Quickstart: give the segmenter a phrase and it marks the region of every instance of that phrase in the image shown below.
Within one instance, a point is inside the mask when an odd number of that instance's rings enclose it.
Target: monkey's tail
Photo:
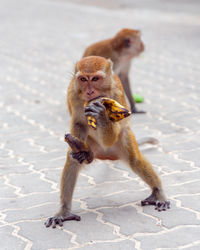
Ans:
[[[138,146],[140,146],[146,144],[150,144],[155,145],[159,144],[159,142],[156,138],[150,137],[145,137],[143,138],[142,138],[138,140],[137,139]]]

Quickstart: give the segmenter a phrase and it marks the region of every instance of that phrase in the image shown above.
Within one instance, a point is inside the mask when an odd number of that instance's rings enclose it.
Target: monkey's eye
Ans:
[[[127,38],[124,40],[124,44],[126,48],[129,48],[131,46],[131,42],[130,38]]]
[[[80,81],[85,82],[88,80],[84,77],[80,77],[80,79],[79,77]]]
[[[94,76],[92,79],[92,81],[98,81],[99,79],[99,77],[98,76]]]

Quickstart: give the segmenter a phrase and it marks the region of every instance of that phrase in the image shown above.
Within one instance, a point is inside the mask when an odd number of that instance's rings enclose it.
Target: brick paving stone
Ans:
[[[199,159],[200,151],[200,105],[199,100],[200,92],[199,25],[200,27],[199,11],[200,3],[196,0],[186,1],[142,0],[112,0],[108,1],[82,0],[32,0],[28,1],[1,0],[0,5],[1,24],[0,29],[0,161],[0,233],[2,250],[24,250],[105,249],[134,249],[138,250],[161,249],[199,249],[200,211],[199,203],[200,189]],[[146,110],[147,114],[131,116],[130,122],[137,139],[146,136],[154,136],[160,141],[158,146],[145,145],[141,147],[141,151],[152,164],[162,180],[166,194],[172,205],[169,211],[158,213],[152,206],[141,207],[140,202],[150,194],[149,188],[126,166],[121,162],[97,161],[83,169],[78,179],[72,203],[72,210],[83,218],[80,222],[73,221],[65,222],[63,228],[47,229],[43,224],[47,217],[54,215],[59,206],[59,190],[61,173],[66,159],[67,145],[63,140],[64,134],[69,132],[69,113],[66,107],[66,94],[68,85],[73,73],[74,65],[81,57],[86,46],[94,42],[111,37],[118,31],[125,27],[141,29],[146,51],[133,61],[130,72],[131,86],[135,93],[141,94],[145,100],[143,104],[137,104],[139,109]]]
[[[193,249],[192,243],[196,241],[199,241],[199,235],[200,229],[199,225],[197,226],[191,225],[183,227],[179,226],[180,227],[176,227],[171,231],[165,231],[159,234],[152,234],[148,236],[140,237],[136,238],[141,240],[141,248],[146,250],[150,248],[149,247],[150,245],[152,249],[161,248],[177,249],[178,247],[186,245],[190,245],[191,249]],[[191,236],[193,240],[191,241]]]
[[[91,245],[86,245],[86,246],[81,248],[81,249],[86,250],[94,250],[109,249],[113,249],[124,250],[122,249],[130,250],[134,249],[135,245],[133,241],[127,240],[122,240],[124,241],[115,242],[101,243],[97,243],[93,242],[95,243]],[[91,243],[93,243],[92,241]]]
[[[26,242],[25,242],[18,237],[15,236],[17,235],[13,233],[16,229],[9,226],[5,226],[0,228],[0,236],[2,240],[1,243],[1,249],[6,250],[8,250],[12,248],[14,250],[20,250],[25,248],[26,246]]]

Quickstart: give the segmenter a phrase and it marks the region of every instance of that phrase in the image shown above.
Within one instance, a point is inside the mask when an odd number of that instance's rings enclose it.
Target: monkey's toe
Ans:
[[[77,215],[71,213],[70,212],[67,216],[63,217],[63,221],[73,220],[80,221],[81,219],[81,217]]]
[[[46,227],[48,227],[52,226],[52,228],[56,228],[57,223],[59,226],[63,226],[63,219],[65,219],[61,216],[54,216],[56,217],[52,217],[48,218],[46,222],[44,223]]]
[[[170,202],[168,201],[162,201],[156,200],[154,196],[152,195],[149,196],[149,197],[142,201],[141,200],[141,205],[144,206],[149,205],[153,205],[155,206],[155,210],[156,210],[160,212],[161,211],[165,211],[170,208]]]
[[[150,205],[156,205],[156,201],[158,200],[156,200],[154,195],[152,193],[150,196],[145,199],[141,201],[141,205],[143,206]]]
[[[168,201],[162,201],[164,202],[157,201],[155,206],[155,210],[160,211],[158,212],[165,211],[168,209],[170,209],[170,202]]]
[[[56,216],[48,218],[45,223],[44,223],[46,227],[48,227],[52,226],[52,228],[56,228],[56,225],[63,226],[63,222],[65,221],[72,220],[80,221],[81,219],[81,217],[77,215],[70,213],[69,213],[65,216]]]
[[[156,204],[157,203],[153,200],[150,200],[146,199],[142,201],[141,200],[141,205],[144,206],[152,205],[155,206]]]
[[[145,114],[146,112],[147,111],[138,110],[134,110],[136,109],[130,111],[134,114]]]

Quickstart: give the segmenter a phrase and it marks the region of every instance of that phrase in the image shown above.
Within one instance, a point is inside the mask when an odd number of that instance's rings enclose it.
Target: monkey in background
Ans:
[[[113,38],[101,41],[93,44],[86,49],[82,57],[92,56],[92,55],[96,56],[100,56],[104,57],[113,61],[113,68],[115,72],[119,77],[121,81],[126,95],[130,104],[131,112],[134,113],[146,113],[143,111],[139,111],[136,106],[131,89],[130,84],[129,78],[128,76],[131,64],[131,60],[138,55],[144,51],[144,45],[141,39],[141,33],[139,30],[127,29],[123,29],[117,33]]]
[[[127,105],[121,82],[117,75],[113,73],[111,60],[96,56],[91,56],[84,58],[76,64],[74,75],[69,85],[67,97],[68,108],[71,116],[70,134],[82,142],[87,150],[74,153],[69,148],[66,161],[62,174],[60,192],[60,209],[56,215],[48,219],[45,223],[46,227],[51,227],[55,228],[57,224],[62,226],[64,221],[71,220],[80,220],[80,216],[71,213],[71,206],[73,193],[78,175],[83,165],[91,163],[93,159],[110,160],[122,160],[138,175],[149,185],[152,191],[151,195],[141,202],[142,205],[154,205],[158,211],[162,211],[168,209],[171,204],[167,201],[163,191],[161,181],[149,162],[144,158],[139,150],[133,133],[129,124],[129,117],[118,122],[112,122],[109,118],[104,105],[98,101],[98,97],[107,97],[115,100],[127,109]],[[88,125],[87,118],[89,116],[96,118],[97,129],[95,130]],[[89,103],[85,108],[84,105],[87,101]]]

